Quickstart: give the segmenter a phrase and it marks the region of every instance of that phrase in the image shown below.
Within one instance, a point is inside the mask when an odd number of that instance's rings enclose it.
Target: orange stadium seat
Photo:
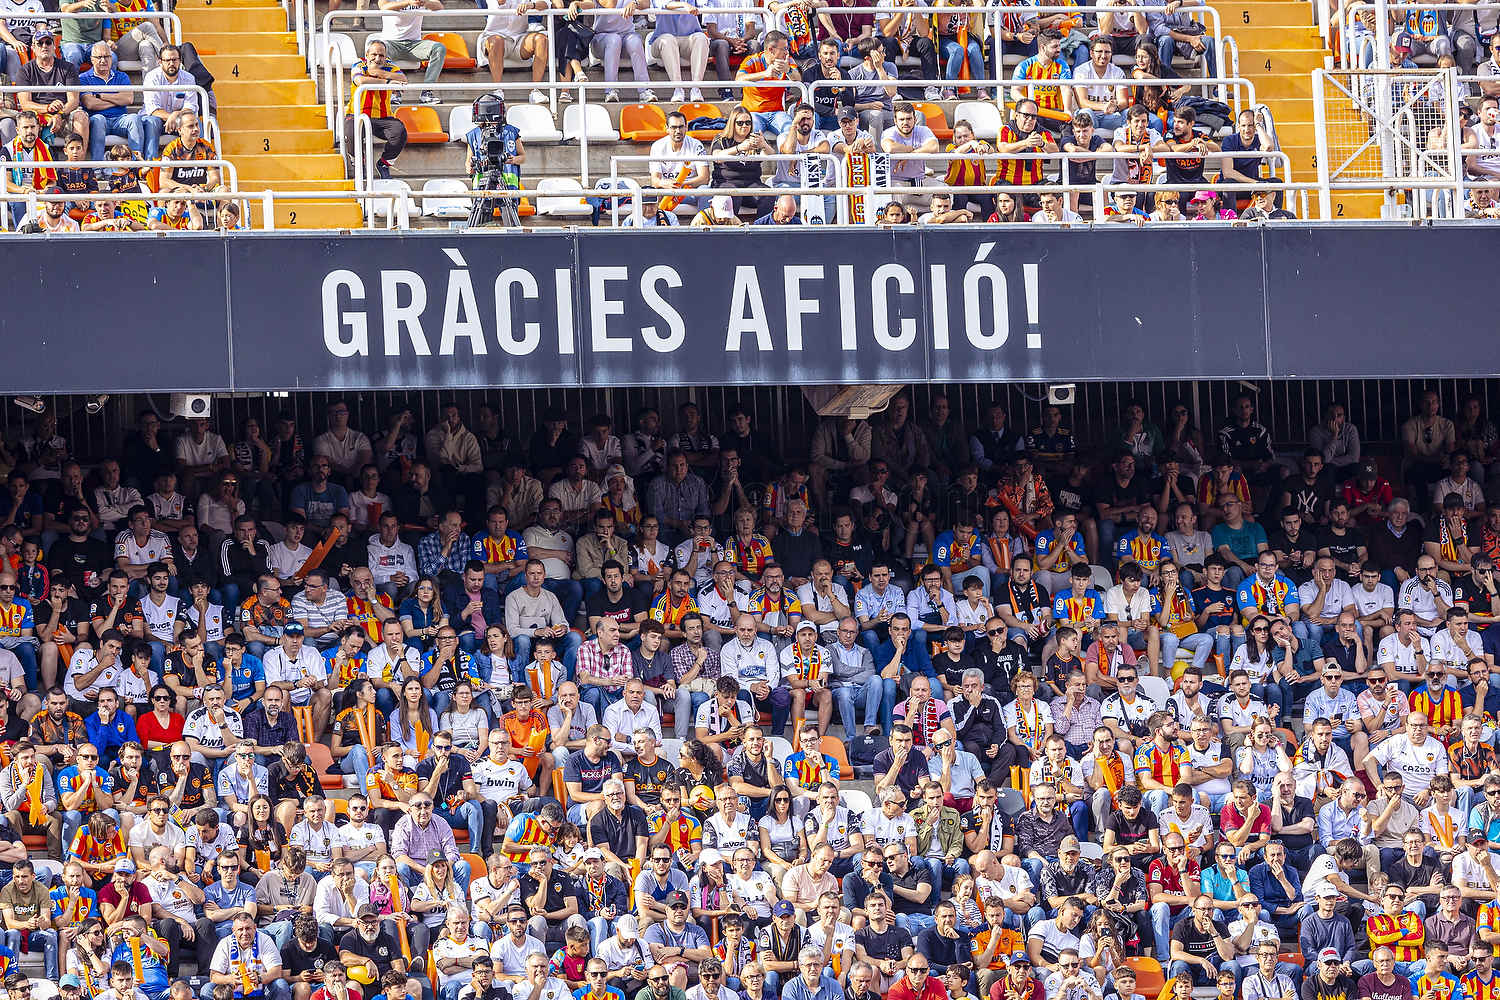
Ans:
[[[723,112],[717,105],[705,102],[692,102],[681,105],[679,109],[686,117],[690,125],[695,118],[707,117],[712,118],[723,117]],[[718,137],[720,130],[716,129],[690,129],[688,134],[702,141],[708,141]]]
[[[488,873],[487,865],[484,859],[478,853],[462,852],[460,857],[470,865],[470,879],[472,880],[485,877]]]
[[[938,104],[930,102],[912,102],[915,109],[922,113],[926,127],[930,130],[937,139],[944,141],[951,139],[953,132],[947,121],[944,111]]]
[[[1124,962],[1137,973],[1137,991],[1144,996],[1151,997],[1157,996],[1165,986],[1166,980],[1162,967],[1156,959],[1148,956],[1127,956]]]
[[[431,32],[423,35],[424,39],[441,43],[448,52],[443,67],[450,70],[472,72],[477,68],[477,60],[471,56],[464,38],[460,34],[453,32]]]
[[[396,117],[405,124],[408,134],[408,143],[413,144],[435,144],[449,142],[449,137],[443,129],[440,118],[434,108],[425,106],[409,107],[403,106],[396,109]]]
[[[841,775],[845,776],[844,780],[849,780],[853,775],[853,771],[844,742],[831,736],[825,735],[822,739],[821,751],[831,756],[839,763]]]
[[[652,142],[666,135],[666,124],[665,111],[657,105],[645,104],[628,104],[621,109],[620,126],[619,130],[622,138],[629,141],[642,142]]]
[[[329,775],[329,771],[334,769],[334,764],[330,748],[321,743],[313,742],[307,744],[308,759],[319,778],[320,786],[324,789],[341,789],[345,787],[343,775],[337,773]]]

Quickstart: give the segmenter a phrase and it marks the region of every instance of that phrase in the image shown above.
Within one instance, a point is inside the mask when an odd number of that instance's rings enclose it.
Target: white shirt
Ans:
[[[294,658],[289,656],[284,646],[278,643],[276,647],[267,651],[262,661],[267,684],[282,683],[296,684],[306,679],[326,681],[328,675],[323,657],[310,643],[303,642]],[[297,706],[310,704],[312,691],[306,688],[295,688],[291,694],[291,703]]]
[[[1332,854],[1322,854],[1313,860],[1306,875],[1303,879],[1303,889],[1304,899],[1315,900],[1317,889],[1327,882],[1329,876],[1337,872],[1337,862]]]
[[[1206,807],[1195,803],[1191,808],[1189,818],[1182,819],[1174,807],[1166,808],[1160,815],[1159,828],[1163,837],[1171,833],[1182,834],[1186,840],[1188,831],[1197,830],[1196,836],[1186,842],[1188,848],[1206,848],[1214,828],[1212,819]]]
[[[1382,742],[1372,749],[1370,754],[1377,762],[1383,772],[1394,769],[1404,777],[1406,794],[1413,795],[1428,788],[1434,775],[1449,772],[1449,758],[1443,745],[1430,734],[1422,745],[1414,745],[1404,732]]]
[[[223,730],[227,729],[236,737],[243,737],[242,719],[237,711],[226,707],[223,711],[223,721],[220,725],[210,722],[208,708],[200,708],[187,717],[184,727],[184,739],[195,739],[204,747],[210,749],[220,749],[224,748]]]
[[[1413,610],[1419,618],[1427,620],[1442,619],[1437,607],[1437,597],[1440,595],[1445,605],[1451,606],[1453,600],[1450,586],[1440,579],[1434,580],[1436,595],[1422,587],[1418,578],[1414,575],[1402,584],[1397,596],[1397,608]],[[1424,636],[1431,636],[1439,625],[1419,625],[1419,629]]]
[[[406,677],[402,672],[402,664],[409,669],[409,676],[417,676],[421,669],[420,656],[412,646],[402,646],[399,663],[391,654],[387,645],[383,642],[371,650],[366,656],[366,675],[372,678],[379,678],[388,683],[398,683]],[[266,679],[270,680],[269,671]]]
[[[383,829],[373,822],[367,822],[357,825],[351,822],[336,828],[335,846],[351,852],[359,852],[378,843],[384,848],[387,842]]]
[[[720,648],[720,675],[737,678],[743,688],[763,680],[773,688],[779,685],[781,674],[779,659],[774,646],[763,636],[757,635],[748,647],[737,637],[725,642]]]
[[[148,855],[151,849],[157,846],[166,846],[176,852],[186,846],[187,838],[181,827],[169,821],[160,833],[152,830],[149,822],[138,822],[132,827],[129,837],[129,846],[142,848],[144,853]]]
[[[1377,583],[1373,591],[1365,589],[1363,585],[1351,588],[1352,598],[1359,616],[1364,617],[1381,610],[1393,610],[1396,602],[1391,588],[1383,583]]]
[[[378,535],[374,535],[366,542],[367,554],[367,564],[378,586],[388,583],[397,572],[404,573],[410,581],[416,581],[420,576],[414,551],[410,545],[398,538],[394,544],[389,547],[383,545]]]
[[[650,169],[661,175],[670,184],[675,181],[683,167],[695,168],[700,165],[707,165],[705,160],[690,160],[685,157],[700,157],[705,155],[705,149],[701,141],[689,135],[684,134],[681,147],[673,149],[672,136],[668,134],[654,141],[650,150],[651,160],[649,164]]]
[[[118,657],[115,662],[100,673],[90,682],[88,690],[98,691],[106,687],[114,687],[122,701],[132,703],[144,701],[149,691],[148,685]],[[64,691],[75,701],[93,702],[95,697],[87,697],[76,685],[78,678],[94,670],[98,662],[96,650],[84,644],[76,649],[70,661],[64,680]],[[154,671],[148,671],[153,685],[160,681]]]
[[[224,606],[210,603],[207,607],[204,617],[206,621],[205,632],[205,642],[221,642],[225,636],[224,625]],[[190,604],[184,604],[181,611],[181,615],[189,630],[196,631],[199,624],[199,617],[196,607]]]
[[[161,603],[157,604],[153,599],[153,594],[147,593],[138,603],[147,630],[151,635],[165,643],[175,642],[175,626],[181,610],[181,604],[178,598],[165,594]]]
[[[507,933],[493,942],[489,952],[496,965],[497,971],[510,975],[524,974],[526,957],[533,953],[546,955],[542,942],[527,934],[520,943],[515,942],[511,934]]]
[[[333,927],[337,919],[354,917],[354,911],[339,891],[332,875],[327,875],[318,882],[313,903],[313,913],[318,922]],[[356,901],[367,901],[369,897],[369,885],[356,874],[351,893]]]
[[[285,580],[292,578],[312,554],[312,549],[300,543],[294,548],[290,548],[283,541],[268,546],[266,557],[268,571],[279,579]]]
[[[634,755],[632,740],[634,732],[638,729],[649,729],[661,740],[662,724],[658,709],[648,701],[643,701],[638,711],[631,711],[624,698],[606,707],[602,723],[611,733],[613,750]]]
[[[255,968],[263,973],[266,969],[282,966],[282,957],[272,938],[262,930],[256,932],[254,948],[241,951],[233,937],[226,937],[219,942],[214,952],[210,967],[212,971],[222,974],[229,974],[232,954],[242,961],[252,962]]]
[[[748,582],[737,580],[728,598],[722,595],[714,585],[710,584],[697,592],[696,600],[699,610],[711,623],[721,628],[732,628],[735,615],[748,609],[748,598],[751,592]]]
[[[1483,656],[1483,645],[1478,633],[1471,628],[1462,636],[1469,648],[1468,652],[1464,649],[1445,626],[1437,630],[1431,638],[1429,661],[1440,663],[1448,667],[1463,668],[1472,656]],[[1456,678],[1450,675],[1447,679],[1447,686],[1456,688],[1457,684]]]
[[[167,559],[172,557],[170,541],[165,533],[151,529],[144,544],[138,543],[133,532],[129,530],[120,532],[115,538],[114,553],[115,559],[126,558],[128,565],[137,566]]]
[[[1479,861],[1475,860],[1467,849],[1454,857],[1452,865],[1452,883],[1462,888],[1474,888],[1491,889],[1490,878]],[[1490,860],[1494,863],[1495,857],[1492,852]]]
[[[1335,618],[1344,608],[1355,604],[1353,589],[1347,581],[1336,577],[1329,585],[1321,608],[1313,608],[1310,603],[1316,599],[1318,591],[1317,583],[1310,580],[1301,584],[1297,591],[1304,615],[1313,618]]]
[[[852,612],[852,604],[844,587],[838,583],[831,584],[831,597],[821,597],[815,593],[812,582],[808,582],[796,589],[796,594],[804,609],[804,617],[807,610],[811,609],[826,613],[834,613],[833,602],[834,598]],[[835,618],[819,626],[821,636],[830,637],[824,640],[832,642],[837,635],[838,618]]]
[[[774,884],[769,875],[761,871],[753,871],[748,879],[741,879],[737,874],[731,873],[727,878],[726,882],[736,899],[753,910],[758,918],[768,917],[770,913],[770,900],[774,891]]]
[[[340,837],[336,828],[332,823],[325,820],[318,829],[313,829],[305,819],[293,826],[287,843],[303,848],[310,863],[330,864],[333,856],[333,848],[339,843]]]
[[[1187,756],[1186,761],[1192,767],[1207,767],[1216,765],[1223,760],[1223,744],[1217,739],[1212,741],[1206,749],[1199,750],[1194,742],[1189,741],[1183,745]],[[1213,779],[1200,783],[1196,787],[1200,793],[1212,796],[1228,794],[1231,789],[1231,779],[1227,777]]]
[[[475,782],[484,798],[500,805],[507,805],[521,796],[524,792],[532,787],[532,782],[526,768],[517,760],[513,759],[503,764],[498,764],[486,757],[472,765],[471,770]]]
[[[1382,668],[1393,665],[1397,673],[1411,679],[1419,677],[1421,672],[1416,664],[1416,657],[1419,652],[1426,659],[1431,657],[1429,641],[1420,634],[1414,635],[1414,642],[1409,646],[1402,643],[1399,633],[1392,633],[1381,640],[1377,650],[1376,661]]]
[[[201,441],[196,441],[190,433],[178,437],[175,446],[175,455],[179,462],[188,466],[206,466],[228,456],[228,452],[222,437],[212,430],[208,430]],[[175,85],[192,86],[197,82],[191,73],[181,68],[174,80],[167,79],[165,72],[159,67],[146,74],[146,85],[171,86]],[[160,93],[156,96],[168,102],[181,101],[171,111],[184,106],[191,107],[197,112],[197,94]]]

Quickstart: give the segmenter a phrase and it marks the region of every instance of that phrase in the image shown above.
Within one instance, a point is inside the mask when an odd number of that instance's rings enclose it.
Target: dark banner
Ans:
[[[180,389],[202,392],[231,389],[229,304],[223,241],[213,237],[179,240],[157,236],[110,238],[102,236],[0,237],[6,277],[0,321],[7,357],[0,369],[0,393],[30,394],[153,391]]]
[[[12,280],[3,321],[12,359],[0,375],[0,392],[265,391],[297,389],[875,383],[1495,375],[1482,317],[1454,326],[1451,303],[1473,301],[1490,258],[1491,228],[1464,224],[1421,228],[1367,225],[1137,228],[1123,225],[1061,230],[1024,226],[884,230],[778,229],[540,232],[536,233],[174,234],[1,238]],[[1433,351],[1421,334],[1422,311],[1391,308],[1394,289],[1422,288],[1433,324],[1444,323],[1444,351]],[[75,321],[80,306],[108,296],[114,304],[107,322]]]

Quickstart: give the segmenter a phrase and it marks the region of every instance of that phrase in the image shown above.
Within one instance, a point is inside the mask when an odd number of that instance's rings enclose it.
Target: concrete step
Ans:
[[[256,191],[271,190],[292,192],[353,190],[353,182],[339,176],[335,179],[321,178],[314,179],[288,178],[242,177],[240,183],[241,191]]]
[[[277,30],[260,32],[250,35],[233,32],[204,31],[195,33],[193,39],[201,54],[239,53],[256,54],[297,54],[296,37],[289,31]]]
[[[299,200],[295,201],[278,201],[275,206],[275,226],[279,229],[356,229],[362,227],[363,219],[359,206],[352,200]],[[251,205],[251,222],[256,229],[263,225],[263,210],[259,203]]]
[[[212,11],[226,8],[247,9],[256,9],[260,8],[282,10],[281,5],[270,0],[178,0],[173,9],[186,16],[190,12],[195,14],[201,11]]]
[[[342,179],[344,175],[343,159],[335,153],[318,153],[317,154],[255,155],[242,158],[236,162],[241,180],[256,179],[271,181],[286,179],[321,180]]]
[[[311,105],[275,106],[264,105],[226,106],[221,102],[219,116],[221,127],[227,131],[316,129],[327,129],[326,119],[322,107]]]
[[[333,147],[334,140],[331,132],[324,129],[313,128],[294,130],[264,130],[224,131],[222,153],[230,157],[264,154],[327,154]]]
[[[1247,24],[1235,24],[1225,28],[1226,33],[1233,35],[1240,48],[1242,63],[1247,54],[1254,54],[1264,51],[1278,50],[1286,48],[1305,49],[1315,49],[1322,43],[1315,27],[1295,25],[1261,25],[1253,23]]]
[[[300,75],[306,75],[306,68],[301,56],[293,53],[264,54],[230,50],[203,57],[203,61],[215,78],[217,87],[218,81],[255,81],[273,79],[293,79]]]
[[[192,10],[182,10],[182,16],[185,36],[197,39],[199,33],[234,34],[249,36],[261,33],[274,33],[287,32],[289,23],[286,12],[277,6],[237,7],[216,5]],[[214,51],[231,51],[218,48]]]
[[[220,78],[215,81],[215,93],[221,107],[233,108],[242,105],[263,105],[267,103],[280,103],[286,105],[306,105],[320,111],[312,80],[304,76],[300,78],[261,79],[241,78],[237,80]]]

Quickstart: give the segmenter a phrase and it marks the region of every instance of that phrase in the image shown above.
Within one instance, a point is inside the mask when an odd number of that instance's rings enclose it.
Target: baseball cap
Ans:
[[[585,861],[592,860],[602,860],[604,857],[603,852],[597,848],[589,848],[582,854],[581,859]]]
[[[78,977],[72,973],[62,976],[58,983],[59,988],[81,988],[82,984]]]
[[[698,861],[700,867],[723,864],[724,860],[721,852],[714,848],[706,848],[701,851]]]
[[[1325,882],[1319,886],[1315,893],[1315,897],[1320,899],[1327,898],[1337,898],[1340,894],[1337,889],[1330,884]]]
[[[42,26],[33,31],[32,38],[32,42],[45,41],[51,41],[56,38],[50,27]]]
[[[1484,829],[1475,827],[1469,830],[1467,836],[1468,843],[1473,844],[1482,844],[1487,842],[1486,833]]]
[[[686,893],[680,890],[673,890],[666,895],[665,903],[668,908],[674,908],[679,906],[686,907],[689,903]]]
[[[1032,963],[1027,952],[1023,951],[1017,951],[1012,953],[1009,959],[1009,965],[1022,964],[1030,966]]]
[[[804,618],[799,623],[796,630],[798,632],[808,630],[816,633],[818,630],[818,626],[810,620]]]
[[[299,636],[304,634],[304,627],[300,621],[294,620],[289,620],[284,628],[284,634],[289,635],[297,635]]]
[[[1191,198],[1189,203],[1208,202],[1217,201],[1217,196],[1214,192],[1207,190],[1200,190]]]
[[[858,120],[858,113],[851,107],[841,107],[837,114],[838,121],[851,120]]]
[[[367,902],[359,906],[356,912],[356,919],[364,919],[370,917],[379,917],[379,910],[372,904]]]
[[[428,853],[427,862],[429,865],[441,862],[446,862],[448,859],[442,850],[438,849],[434,849]]]
[[[1330,947],[1322,949],[1316,957],[1319,962],[1341,962],[1341,954],[1335,949]]]
[[[1075,835],[1070,835],[1063,838],[1059,846],[1059,855],[1074,852],[1081,852],[1081,845],[1079,840]]]
[[[631,915],[627,915],[619,917],[615,924],[616,930],[620,937],[627,940],[635,940],[639,935],[636,919]]]
[[[1411,52],[1413,45],[1413,37],[1411,33],[1407,31],[1399,31],[1392,37],[1391,44],[1393,49]]]
[[[780,900],[772,908],[772,915],[777,917],[793,915],[795,911],[793,904],[785,900]]]
[[[731,197],[726,195],[712,197],[710,205],[711,214],[715,217],[721,219],[730,219],[734,217],[733,204]]]
[[[115,863],[114,871],[118,873],[134,874],[138,871],[133,861],[127,859],[123,859]]]

